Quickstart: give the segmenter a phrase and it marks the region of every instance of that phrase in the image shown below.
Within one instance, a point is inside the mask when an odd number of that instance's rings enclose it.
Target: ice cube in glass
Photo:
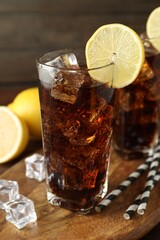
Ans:
[[[63,78],[62,77],[60,69],[66,68],[71,69],[79,69],[79,67],[77,59],[74,53],[66,53],[68,54],[63,54],[50,61],[46,61],[45,64],[38,64],[38,70],[39,78],[44,87],[48,88],[53,87],[56,82],[61,82]],[[48,57],[49,59],[49,56]]]
[[[24,227],[28,224],[34,222],[37,220],[37,216],[35,210],[33,201],[26,197],[20,194],[19,194],[16,199],[4,204],[4,208],[6,212],[6,220],[14,225],[19,229],[25,228]]]
[[[32,156],[26,158],[25,160],[26,170],[26,177],[33,179],[35,179],[40,182],[44,180],[45,178],[45,171],[44,162],[44,158],[41,154],[37,154],[38,153],[31,155]]]
[[[19,193],[19,187],[17,182],[15,181],[8,180],[2,179],[0,179],[0,209],[4,209],[4,203],[8,202],[16,198],[16,197]]]
[[[84,75],[81,73],[74,70],[80,70],[78,63],[78,62],[74,53],[67,53],[69,54],[64,54],[55,59],[54,61],[59,58],[62,66],[70,70],[71,71],[65,72],[64,73],[63,69],[59,69],[59,71],[55,79],[58,79],[53,86],[52,90],[51,91],[51,96],[63,102],[68,102],[66,103],[74,104],[77,98],[77,95],[80,88],[84,81]]]

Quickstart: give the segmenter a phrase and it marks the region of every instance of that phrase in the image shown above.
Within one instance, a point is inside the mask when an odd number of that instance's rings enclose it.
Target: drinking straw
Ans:
[[[154,177],[156,176],[157,168],[159,164],[160,153],[155,153],[154,159],[155,160],[151,163],[149,172],[147,176],[147,181],[144,187],[141,197],[138,208],[137,210],[138,214],[143,215],[146,209],[149,197],[151,193],[152,187],[154,184]]]
[[[136,211],[139,205],[141,198],[141,194],[139,194],[134,201],[127,209],[123,215],[123,217],[127,220],[131,219],[132,216]]]
[[[139,194],[134,201],[128,208],[123,215],[123,217],[127,220],[131,219],[131,218],[138,208],[139,204],[140,203],[142,194]],[[160,170],[159,170],[154,177],[154,179],[153,183],[151,187],[151,191],[159,180],[160,182]]]
[[[104,209],[107,206],[118,196],[132,183],[143,173],[147,170],[150,164],[154,159],[154,158],[152,155],[151,157],[147,158],[145,162],[146,163],[141,164],[138,168],[127,177],[126,180],[122,181],[119,186],[108,194],[95,208],[95,209],[97,212],[101,212],[103,208]]]

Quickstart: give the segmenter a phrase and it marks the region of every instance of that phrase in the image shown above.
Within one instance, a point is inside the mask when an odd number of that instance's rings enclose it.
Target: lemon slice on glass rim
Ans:
[[[96,31],[87,42],[85,51],[86,57],[87,68],[90,69],[89,74],[93,79],[103,83],[107,83],[114,88],[121,88],[126,86],[130,84],[135,80],[139,73],[141,69],[144,62],[144,49],[143,44],[140,38],[136,32],[130,28],[122,24],[113,23],[113,24],[104,25],[96,30]]]
[[[148,36],[150,38],[153,45],[159,52],[160,50],[160,7],[159,7],[155,9],[150,13],[150,14],[147,21],[146,26],[147,37]]]

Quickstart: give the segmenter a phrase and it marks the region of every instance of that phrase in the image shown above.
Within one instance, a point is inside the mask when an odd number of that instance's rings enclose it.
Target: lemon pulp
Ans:
[[[94,69],[89,71],[91,77],[96,80],[105,83],[115,88],[119,88],[124,87],[128,85],[134,81],[138,75],[142,67],[144,60],[144,49],[143,44],[140,38],[137,33],[130,28],[122,24],[118,24],[114,23],[116,24],[111,24],[105,25],[99,28],[91,37],[88,41],[86,45],[86,50],[85,48],[87,67],[90,69]]]
[[[159,51],[160,51],[160,7],[159,7],[155,9],[154,9],[150,14],[147,20],[146,27],[147,36],[151,39],[152,40],[150,40],[155,48]]]
[[[10,161],[22,153],[28,143],[29,137],[28,129],[25,123],[21,120],[10,110],[6,107],[1,106],[0,109],[0,120],[1,118],[0,125],[0,163],[2,163]]]

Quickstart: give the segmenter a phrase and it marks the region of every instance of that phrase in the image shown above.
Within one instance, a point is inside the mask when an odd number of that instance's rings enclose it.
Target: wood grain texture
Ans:
[[[35,58],[48,50],[65,48],[84,47],[88,39],[97,28],[103,24],[117,22],[125,24],[133,28],[137,31],[141,31],[144,27],[148,15],[155,7],[159,6],[159,0],[150,1],[142,0],[143,1],[135,0],[123,0],[123,4],[120,0],[101,0],[97,1],[89,0],[83,0],[79,1],[71,0],[21,0],[1,0],[0,5],[0,85],[6,85],[11,84],[11,85],[24,83],[30,85],[34,83],[37,76],[35,64]]]
[[[142,216],[135,215],[133,219],[129,221],[125,220],[122,216],[124,211],[133,200],[144,185],[146,177],[146,173],[142,176],[115,200],[101,213],[92,212],[91,214],[85,216],[76,214],[76,213],[60,208],[51,206],[46,200],[45,189],[45,183],[38,183],[34,180],[28,179],[25,176],[24,158],[3,174],[0,177],[1,178],[15,180],[19,181],[20,192],[34,201],[38,219],[36,223],[29,225],[22,230],[18,230],[11,224],[5,221],[5,214],[1,209],[0,220],[0,239],[6,240],[11,239],[16,239],[20,240],[24,239],[43,240],[41,239],[53,240],[81,240],[85,239],[90,240],[136,240],[140,239],[158,223],[160,218],[160,206],[159,202],[160,192],[160,184],[159,182],[152,192],[147,209],[144,215]],[[117,154],[112,153],[110,168],[109,183],[109,191],[116,187],[119,183],[127,177],[129,173],[136,169],[138,165],[143,162],[139,160],[127,161],[122,160]]]

